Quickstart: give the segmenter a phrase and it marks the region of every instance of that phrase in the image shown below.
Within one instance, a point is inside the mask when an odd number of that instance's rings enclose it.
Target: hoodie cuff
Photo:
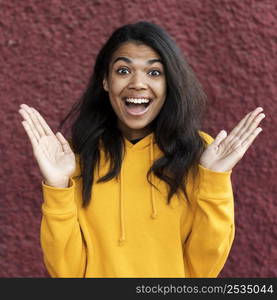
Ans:
[[[41,183],[42,185],[42,191],[44,202],[42,206],[44,211],[46,212],[53,213],[66,213],[74,211],[76,207],[74,200],[75,190],[75,184],[74,180],[70,177],[69,182],[69,187],[65,188],[59,188],[47,185],[42,181]]]
[[[233,195],[231,179],[231,176],[232,170],[224,172],[219,172],[208,169],[199,164],[200,187],[199,191],[201,199],[202,198],[227,198]]]

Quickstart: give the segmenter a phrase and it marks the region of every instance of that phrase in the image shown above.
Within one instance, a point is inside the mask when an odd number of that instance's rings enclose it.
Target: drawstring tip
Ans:
[[[152,213],[151,216],[152,219],[157,219],[157,215],[158,217],[157,213]]]
[[[121,238],[118,240],[118,245],[121,246],[123,246],[125,243],[125,239]]]

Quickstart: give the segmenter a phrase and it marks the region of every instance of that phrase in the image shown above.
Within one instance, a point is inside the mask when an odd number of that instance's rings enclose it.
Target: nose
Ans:
[[[144,74],[137,72],[138,73],[134,73],[130,80],[128,87],[130,89],[137,89],[135,90],[147,89],[147,83]]]

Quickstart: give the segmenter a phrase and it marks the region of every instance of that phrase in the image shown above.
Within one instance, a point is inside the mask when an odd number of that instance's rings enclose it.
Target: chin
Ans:
[[[130,129],[137,130],[147,130],[148,126],[149,128],[150,123],[148,122],[139,122],[133,121],[135,122],[125,123],[123,124]]]

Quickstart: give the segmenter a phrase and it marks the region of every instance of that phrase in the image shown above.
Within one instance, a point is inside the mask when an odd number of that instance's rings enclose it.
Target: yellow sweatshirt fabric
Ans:
[[[49,273],[53,277],[155,277],[159,278],[212,277],[217,277],[225,263],[231,248],[235,233],[234,218],[234,206],[231,179],[231,172],[214,172],[199,165],[199,175],[195,181],[194,190],[191,174],[187,184],[187,192],[192,201],[190,206],[181,193],[172,197],[169,207],[166,202],[168,189],[168,185],[155,176],[151,176],[151,181],[158,187],[159,191],[150,185],[146,178],[147,172],[155,159],[163,155],[153,140],[153,132],[135,144],[125,139],[126,151],[119,178],[115,178],[107,182],[95,184],[98,178],[106,174],[110,166],[104,159],[104,152],[101,150],[101,158],[100,167],[95,170],[92,200],[87,208],[82,208],[82,180],[75,177],[80,174],[79,160],[76,155],[77,166],[75,172],[70,179],[69,188],[55,188],[42,183],[43,202],[42,206],[41,243],[45,264]],[[204,132],[200,132],[201,136],[210,144],[214,139]]]

